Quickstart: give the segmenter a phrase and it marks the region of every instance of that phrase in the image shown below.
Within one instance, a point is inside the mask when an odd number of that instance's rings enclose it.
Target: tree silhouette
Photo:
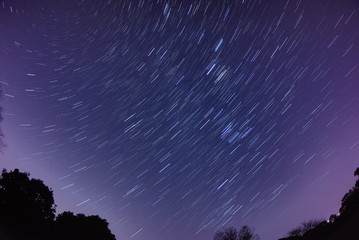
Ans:
[[[54,219],[55,215],[55,206],[52,192],[40,179],[29,179],[29,174],[20,172],[17,168],[14,171],[8,172],[4,169],[0,179],[0,208],[1,216],[10,219],[19,217],[21,214],[22,220],[50,221]]]
[[[241,227],[240,231],[236,231],[238,230],[234,228],[233,227],[224,229],[225,230],[220,230],[216,232],[213,238],[213,240],[259,240],[259,236],[256,234],[254,234],[253,230],[247,226],[245,225]]]
[[[342,200],[342,204],[340,209],[339,212],[341,216],[347,216],[351,215],[356,214],[359,212],[359,178],[356,182],[355,186],[347,193],[344,196]],[[354,173],[354,177],[355,176],[359,177],[359,168],[357,168]]]
[[[36,230],[52,222],[55,216],[55,206],[52,192],[41,180],[35,179],[30,179],[28,173],[23,173],[16,169],[14,171],[8,172],[4,168],[0,180],[0,222],[2,226],[6,226],[10,229],[17,228],[29,235]]]
[[[235,228],[231,227],[229,228],[227,228],[222,231],[220,230],[215,233],[213,240],[238,240],[238,232]]]
[[[313,221],[306,222],[289,232],[289,237],[283,238],[280,240],[318,240],[316,239],[325,240],[358,240],[359,238],[359,178],[355,184],[353,188],[349,190],[349,192],[344,195],[340,209],[338,214],[332,214],[328,221],[321,221],[323,222]],[[357,168],[353,175],[359,177],[359,168]]]
[[[258,240],[259,238],[257,234],[254,234],[254,231],[246,225],[245,225],[243,226],[242,226],[240,230],[238,236],[240,237],[237,239],[242,240]]]
[[[52,190],[47,187],[40,179],[30,179],[28,173],[20,172],[17,168],[13,171],[8,172],[4,169],[2,172],[0,180],[0,239],[13,240],[46,240],[50,239],[55,240],[116,240],[115,236],[109,231],[107,221],[97,216],[86,216],[82,214],[75,215],[70,212],[65,212],[57,216],[55,222],[55,207]]]
[[[355,176],[359,177],[359,167],[355,170],[354,175]],[[358,186],[359,182],[359,181],[357,181],[355,186],[358,187],[359,187],[359,184]]]
[[[322,221],[323,220],[312,220],[304,222],[301,225],[295,228],[288,232],[288,236],[291,237],[291,236],[294,237],[302,236],[308,231],[317,227]]]
[[[79,214],[75,215],[71,212],[66,211],[56,217],[56,235],[57,239],[78,240],[115,240],[115,237],[108,228],[108,222],[98,216],[86,216],[83,214]]]

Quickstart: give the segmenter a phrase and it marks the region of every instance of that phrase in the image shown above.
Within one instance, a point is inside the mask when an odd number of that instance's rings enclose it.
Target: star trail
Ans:
[[[352,173],[358,165],[359,145],[359,3],[353,0],[302,0],[274,1],[270,0],[172,1],[118,0],[98,1],[0,1],[0,83],[3,91],[4,121],[1,126],[5,134],[6,147],[0,157],[0,166],[28,171],[32,177],[40,178],[53,189],[58,213],[65,210],[99,215],[109,221],[111,230],[119,240],[190,239],[202,240],[211,239],[215,231],[224,227],[251,225],[262,239],[277,239],[304,220],[327,217],[338,210],[342,194],[352,185]]]

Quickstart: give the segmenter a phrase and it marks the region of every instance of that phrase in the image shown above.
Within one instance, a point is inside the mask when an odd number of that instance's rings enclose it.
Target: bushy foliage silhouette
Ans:
[[[238,240],[238,232],[235,228],[231,227],[232,228],[227,228],[223,230],[220,230],[216,232],[213,238],[213,240]]]
[[[217,231],[214,235],[213,240],[259,240],[259,238],[257,234],[254,234],[254,231],[250,228],[244,224],[239,231],[236,229],[232,227]]]
[[[70,212],[65,212],[61,214],[55,219],[55,210],[56,206],[54,203],[53,192],[40,179],[29,179],[30,174],[21,172],[17,168],[13,171],[8,172],[4,169],[2,172],[0,180],[0,239],[13,240],[46,240],[50,239],[63,240],[115,240],[115,237],[108,228],[108,224],[106,220],[102,219],[98,216],[86,216],[82,214],[75,215]]]
[[[344,196],[342,200],[342,204],[340,209],[339,212],[341,216],[349,216],[358,213],[359,207],[359,178],[356,182],[355,186],[347,193]],[[354,173],[354,177],[355,176],[359,177],[359,169],[358,167]]]
[[[340,209],[338,214],[332,214],[328,221],[324,221],[320,222],[314,221],[313,224],[309,224],[306,228],[304,225],[292,230],[289,234],[290,236],[286,238],[282,238],[281,240],[349,240],[359,240],[359,178],[355,184],[353,188],[349,190],[349,192],[344,195]],[[357,168],[354,173],[354,176],[359,177],[359,168]]]
[[[56,217],[56,225],[57,239],[65,239],[88,240],[99,240],[97,239],[106,240],[115,240],[115,237],[108,228],[108,223],[106,220],[102,219],[98,216],[86,216],[83,214],[79,214],[75,215],[71,212],[66,211]]]
[[[259,240],[259,236],[256,234],[254,234],[254,231],[246,225],[242,226],[239,232],[238,237],[239,235],[239,240]]]
[[[0,181],[0,222],[2,226],[10,228],[14,227],[25,233],[31,237],[35,231],[41,232],[40,230],[43,226],[48,225],[54,220],[55,214],[55,206],[52,192],[41,180],[35,179],[30,179],[28,173],[23,173],[16,169],[14,171],[8,172],[3,169]]]
[[[300,236],[300,237],[304,235],[304,233],[317,227],[322,221],[318,220],[311,220],[309,221],[303,222],[301,225],[295,228],[288,232],[288,236],[292,236],[295,237]]]

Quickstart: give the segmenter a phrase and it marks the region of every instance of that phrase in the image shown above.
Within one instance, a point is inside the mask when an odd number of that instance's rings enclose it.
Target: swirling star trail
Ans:
[[[203,240],[212,238],[214,232],[223,227],[249,225],[264,239],[277,239],[304,220],[327,217],[338,210],[341,197],[353,183],[352,173],[358,165],[359,145],[359,31],[359,3],[354,0],[310,0],[276,1],[272,0],[170,1],[119,0],[99,1],[4,1],[0,3],[0,83],[3,90],[4,118],[2,125],[7,146],[1,156],[1,166],[30,172],[33,177],[41,179],[54,190],[58,213],[65,210],[98,215],[108,220],[111,230],[119,240],[190,239]]]

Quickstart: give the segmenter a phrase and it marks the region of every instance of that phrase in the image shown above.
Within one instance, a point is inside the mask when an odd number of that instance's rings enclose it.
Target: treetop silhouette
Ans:
[[[353,188],[349,190],[349,192],[344,195],[340,209],[338,214],[332,214],[328,221],[324,221],[320,222],[316,221],[310,221],[290,231],[287,238],[283,238],[280,240],[344,240],[359,240],[359,178],[355,184]],[[353,175],[359,177],[359,168],[357,168]]]
[[[22,222],[26,223],[29,221],[35,221],[39,222],[46,221],[52,221],[55,217],[55,205],[52,190],[47,187],[40,179],[30,179],[28,173],[23,173],[16,169],[14,171],[8,172],[4,169],[2,172],[2,176],[0,180],[0,214],[2,218],[6,218],[9,221],[16,221],[18,224]]]
[[[86,216],[83,214],[79,214],[75,215],[71,212],[66,211],[61,214],[57,216],[56,221],[57,231],[59,234],[57,239],[65,239],[88,240],[95,240],[99,239],[104,240],[115,240],[115,237],[108,228],[108,223],[106,220],[102,219],[98,216]]]
[[[251,228],[245,225],[241,227],[241,228],[239,231],[236,229],[232,227],[224,229],[225,230],[220,230],[216,232],[213,238],[213,240],[259,240],[259,236],[256,234],[254,232]]]
[[[30,174],[21,172],[18,169],[8,172],[4,168],[0,178],[0,239],[15,240],[46,240],[50,239],[57,240],[117,240],[108,228],[108,222],[98,216],[86,216],[82,214],[75,215],[71,212],[65,212],[57,216],[55,221],[55,210],[56,206],[54,202],[53,193],[40,179],[29,179]]]

